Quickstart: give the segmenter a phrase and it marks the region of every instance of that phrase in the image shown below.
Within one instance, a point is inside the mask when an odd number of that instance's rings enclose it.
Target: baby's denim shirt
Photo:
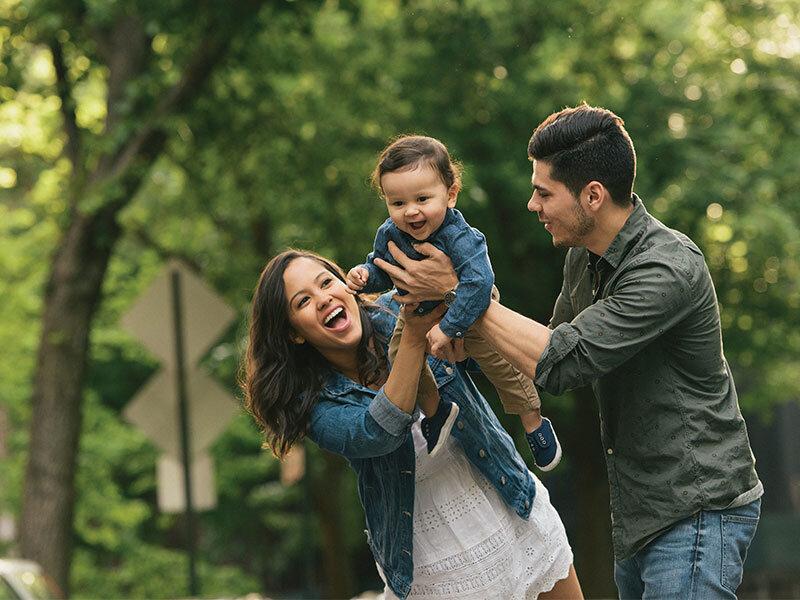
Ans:
[[[432,244],[449,256],[459,280],[456,298],[439,324],[442,331],[451,338],[462,338],[468,329],[489,306],[494,278],[484,234],[469,225],[457,209],[448,209],[444,221],[437,231],[425,241]],[[406,255],[415,260],[420,260],[425,257],[414,249],[413,243],[422,243],[398,228],[389,217],[378,229],[373,250],[367,257],[367,262],[361,265],[369,271],[369,278],[362,292],[368,293],[381,292],[391,289],[394,285],[388,275],[374,264],[374,258],[380,258],[396,266],[400,266],[388,250],[388,241],[393,241]],[[427,301],[421,303],[417,310],[421,314],[428,312],[441,303],[440,301]],[[398,289],[399,294],[404,295],[406,291]]]

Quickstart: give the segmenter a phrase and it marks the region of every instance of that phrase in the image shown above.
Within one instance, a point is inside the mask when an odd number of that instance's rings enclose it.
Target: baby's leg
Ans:
[[[541,422],[541,402],[537,391],[531,379],[524,376],[521,372],[500,356],[493,346],[473,331],[469,330],[465,337],[465,352],[478,363],[483,373],[496,389],[506,414],[519,414],[527,433],[537,428]],[[492,299],[499,300],[499,291],[493,286]]]
[[[439,396],[434,377],[426,361],[424,361],[419,380],[417,394],[416,402],[426,417],[432,416],[437,412],[439,401]],[[389,344],[389,359],[393,364],[399,346],[404,326],[404,319],[402,313],[398,319]]]
[[[532,432],[540,427],[542,422],[541,411],[539,407],[527,413],[520,413],[519,416],[524,429],[528,433]]]
[[[531,431],[539,426],[541,419],[541,402],[537,391],[531,379],[526,377],[521,372],[500,356],[494,348],[484,339],[475,333],[468,331],[465,337],[465,352],[477,362],[483,373],[495,388],[506,413],[519,415],[526,430]]]

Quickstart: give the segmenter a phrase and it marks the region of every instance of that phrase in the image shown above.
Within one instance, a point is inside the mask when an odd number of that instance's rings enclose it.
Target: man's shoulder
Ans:
[[[686,234],[678,230],[669,227],[651,215],[649,225],[645,233],[638,245],[645,247],[641,252],[651,252],[659,256],[668,258],[676,254],[685,255],[688,253],[697,256],[702,256],[702,252],[694,241]]]
[[[670,228],[652,216],[651,221],[631,253],[626,267],[633,268],[647,265],[654,266],[662,266],[667,270],[681,274],[688,280],[694,280],[700,272],[705,270],[705,259],[701,250],[689,236],[678,230]]]

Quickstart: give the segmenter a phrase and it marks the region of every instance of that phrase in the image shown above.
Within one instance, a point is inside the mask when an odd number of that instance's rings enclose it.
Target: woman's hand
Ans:
[[[458,282],[451,260],[447,255],[430,243],[423,243],[415,246],[416,251],[428,257],[422,260],[413,260],[401,251],[391,240],[388,244],[388,249],[400,266],[400,268],[378,258],[375,259],[375,264],[386,272],[398,288],[408,291],[406,295],[395,295],[394,299],[403,304],[416,303],[426,300],[442,300],[446,292],[455,288]]]
[[[406,305],[402,307],[405,323],[402,336],[404,340],[408,335],[409,341],[413,341],[427,348],[427,334],[441,320],[447,308],[443,305],[438,306],[430,312],[423,315],[418,315],[413,312],[417,305]]]

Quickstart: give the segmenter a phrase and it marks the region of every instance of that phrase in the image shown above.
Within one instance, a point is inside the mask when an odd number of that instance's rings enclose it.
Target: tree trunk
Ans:
[[[97,306],[109,258],[120,231],[113,214],[100,212],[91,217],[77,216],[72,220],[56,255],[45,293],[45,307],[32,400],[33,408],[29,453],[25,481],[20,542],[22,555],[37,561],[68,595],[68,570],[70,561],[74,496],[74,479],[81,422],[82,387],[87,361],[90,325]]]
[[[125,141],[100,159],[89,177],[81,156],[71,111],[63,111],[68,153],[73,167],[73,181],[70,191],[71,219],[56,251],[44,299],[43,326],[34,378],[32,402],[33,409],[20,532],[21,555],[37,561],[68,595],[75,488],[74,483],[81,425],[82,392],[89,351],[89,336],[111,253],[121,233],[116,216],[133,198],[166,143],[165,118],[188,107],[228,49],[233,31],[210,24],[187,62],[180,80],[156,100],[153,106],[137,120],[142,125],[132,130]],[[124,89],[143,72],[145,60],[144,27],[139,18],[122,15],[117,25],[99,42],[110,68],[106,138],[117,136],[117,103],[125,99]],[[62,52],[52,45],[62,104],[72,102]],[[90,213],[81,212],[78,201],[96,194],[102,207]],[[249,21],[244,18],[233,22],[236,28]],[[255,12],[257,2],[242,5]]]
[[[341,505],[342,487],[345,470],[348,468],[342,458],[322,451],[319,456],[323,463],[323,468],[312,480],[314,503],[319,519],[321,530],[322,558],[322,570],[324,575],[323,592],[325,598],[345,598],[353,596],[352,566],[344,542],[341,516],[343,512]]]

